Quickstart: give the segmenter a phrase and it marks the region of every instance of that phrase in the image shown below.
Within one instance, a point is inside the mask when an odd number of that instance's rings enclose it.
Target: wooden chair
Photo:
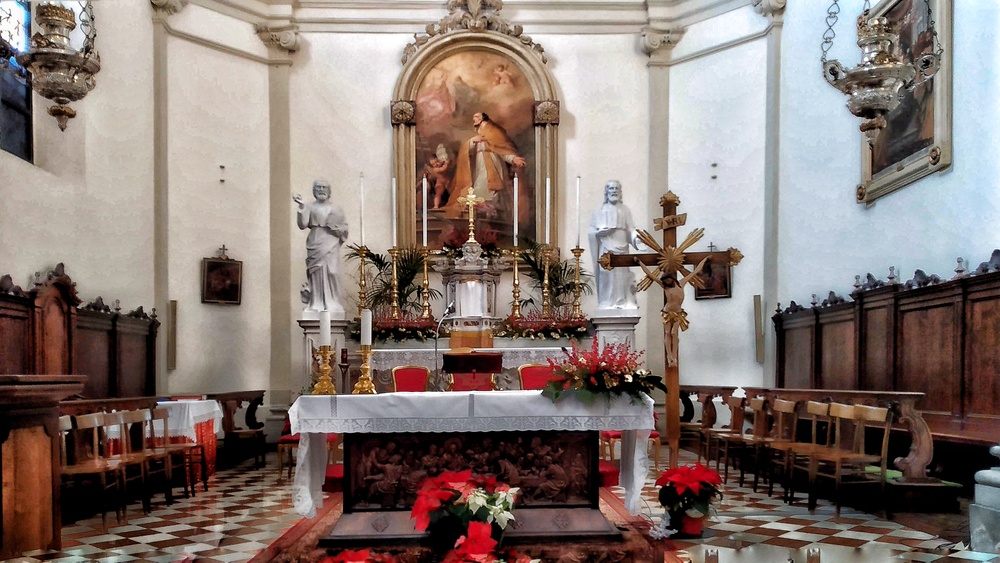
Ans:
[[[704,457],[706,466],[711,462],[713,442],[716,447],[716,471],[720,469],[721,458],[723,457],[721,438],[733,436],[741,439],[745,415],[744,407],[745,399],[741,397],[729,396],[723,398],[731,413],[730,426],[721,428],[706,428],[701,430],[701,439],[699,443],[699,461]],[[728,442],[725,453],[727,467],[729,460]]]
[[[776,477],[780,477],[783,482],[788,478],[790,449],[796,444],[798,421],[798,402],[776,398],[773,402],[771,408],[774,425],[770,435],[762,445],[761,463],[768,480],[768,496],[772,495]],[[755,478],[754,491],[758,485]]]
[[[152,419],[154,424],[150,425],[150,439],[155,448],[161,449],[172,458],[179,455],[184,473],[184,486],[185,496],[195,496],[195,489],[197,482],[197,477],[195,473],[196,464],[200,463],[202,480],[207,492],[207,461],[203,444],[189,442],[183,443],[170,443],[169,409],[164,408],[157,408],[152,410]],[[162,421],[163,434],[162,438],[155,436],[155,421]]]
[[[421,392],[426,391],[430,372],[428,368],[422,366],[408,365],[393,367],[391,371],[392,378],[393,392]]]
[[[767,443],[770,437],[771,425],[771,417],[768,409],[770,404],[763,398],[752,398],[747,401],[752,418],[752,425],[750,434],[732,435],[722,438],[725,442],[734,444],[740,449],[738,461],[740,473],[739,478],[739,486],[743,486],[748,466],[752,466],[754,474],[754,483],[753,488],[755,492],[758,484],[761,471],[761,454],[763,445]],[[728,463],[726,471],[728,478]]]
[[[830,447],[832,427],[830,420],[830,403],[815,401],[806,401],[806,414],[810,422],[810,442],[792,442],[787,446],[784,472],[786,476],[784,491],[784,499],[786,503],[793,503],[795,494],[795,473],[797,469],[808,473],[808,461],[812,453],[818,449]]]
[[[518,367],[518,373],[520,384],[520,389],[527,390],[543,389],[548,382],[552,379],[552,367],[547,364],[524,364]]]
[[[117,522],[127,524],[126,499],[124,492],[124,481],[121,477],[122,468],[120,462],[106,459],[102,455],[102,441],[100,437],[105,427],[103,412],[87,415],[76,416],[76,430],[86,439],[77,446],[76,436],[73,431],[73,417],[66,415],[59,417],[60,443],[60,466],[62,476],[77,481],[84,477],[96,478],[98,485],[97,490],[101,506],[102,529],[107,532],[106,516],[108,495],[113,490],[116,498],[114,504]]]
[[[141,446],[141,442],[145,433],[145,428],[143,424],[144,417],[136,411],[103,413],[106,426],[111,427],[117,426],[119,430],[118,453],[108,456],[108,459],[118,461],[122,468],[122,476],[125,481],[125,490],[127,490],[129,481],[138,481],[141,490],[143,511],[148,514],[151,510],[151,493],[148,487],[148,467],[144,450]],[[138,473],[129,476],[129,468],[138,468]],[[139,443],[138,451],[133,451],[134,443]],[[136,435],[131,434],[135,428]],[[147,416],[149,411],[145,411]]]
[[[834,403],[829,406],[834,428],[834,441],[831,447],[817,449],[811,454],[809,462],[809,509],[814,510],[816,503],[816,482],[819,477],[833,479],[836,514],[840,514],[842,486],[863,483],[878,483],[880,487],[880,500],[884,509],[887,463],[887,451],[893,413],[887,408],[862,405],[847,405]],[[869,426],[879,429],[879,443],[871,448],[866,441],[866,430]],[[877,465],[880,470],[874,479],[867,471],[866,467]],[[867,453],[874,450],[878,453]]]

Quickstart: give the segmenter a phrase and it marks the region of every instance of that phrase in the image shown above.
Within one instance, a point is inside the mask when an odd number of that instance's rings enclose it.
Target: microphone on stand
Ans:
[[[438,377],[438,342],[440,329],[442,324],[449,316],[454,314],[456,309],[454,299],[448,305],[444,311],[441,318],[438,323],[435,333],[434,364],[434,374],[435,378]]]

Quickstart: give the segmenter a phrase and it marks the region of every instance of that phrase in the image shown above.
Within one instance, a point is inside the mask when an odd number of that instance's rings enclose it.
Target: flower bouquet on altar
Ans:
[[[489,531],[486,535],[493,538],[492,548],[498,545],[508,524],[514,521],[513,508],[519,490],[497,482],[493,477],[486,478],[472,475],[472,470],[458,472],[446,471],[435,477],[428,477],[420,484],[411,514],[417,530],[428,530],[432,549],[441,554],[460,545],[464,536],[470,545],[481,546],[482,526],[477,526],[473,537],[472,524],[478,523],[486,526]]]
[[[650,535],[657,539],[668,537],[701,537],[704,519],[708,515],[712,501],[723,498],[720,488],[722,481],[718,473],[696,462],[695,466],[680,466],[664,471],[654,484],[659,487],[659,502],[666,510],[658,526],[651,529]]]
[[[655,389],[666,390],[661,377],[654,375],[648,370],[638,368],[642,352],[631,350],[628,344],[610,344],[600,347],[596,337],[590,349],[581,349],[574,344],[571,350],[563,349],[566,356],[560,363],[549,358],[548,362],[553,370],[553,377],[543,389],[542,394],[555,402],[566,392],[574,392],[584,403],[592,403],[598,395],[618,394],[628,395],[634,400],[641,400],[642,393],[648,395]]]

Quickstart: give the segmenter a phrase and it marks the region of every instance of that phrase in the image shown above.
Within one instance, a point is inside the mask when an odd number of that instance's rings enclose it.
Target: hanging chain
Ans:
[[[934,20],[930,5],[930,0],[925,0],[925,4],[927,9],[928,29],[932,32],[934,47],[934,54],[940,59],[943,53],[943,47],[941,44],[936,28],[936,23]]]
[[[80,0],[81,9],[79,17],[80,27],[85,34],[85,38],[82,51],[85,57],[89,57],[95,52],[96,30],[94,23],[95,19],[92,5],[90,0]]]
[[[834,27],[838,20],[840,11],[839,0],[834,0],[828,9],[826,20],[827,28],[823,35],[823,40],[821,46],[822,53],[821,62],[826,63],[828,52],[832,46],[836,35]]]

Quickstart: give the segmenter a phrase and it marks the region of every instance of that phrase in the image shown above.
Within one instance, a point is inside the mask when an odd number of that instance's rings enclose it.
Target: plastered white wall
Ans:
[[[855,187],[860,181],[860,121],[844,108],[846,98],[824,81],[818,66],[818,49],[824,26],[825,9],[809,2],[790,2],[786,12],[783,38],[780,178],[779,299],[785,305],[789,299],[808,303],[812,292],[824,297],[831,289],[844,296],[853,290],[854,275],[870,272],[885,280],[890,265],[895,265],[905,282],[917,268],[951,278],[958,255],[970,259],[974,268],[1000,245],[995,226],[1000,218],[1000,192],[997,188],[998,168],[995,151],[1000,135],[992,124],[1000,119],[997,96],[1000,86],[991,55],[1000,51],[1000,40],[994,30],[1000,21],[1000,3],[954,1],[953,163],[949,170],[931,175],[884,198],[868,209],[854,202]],[[856,65],[860,55],[853,41],[853,14],[859,13],[861,1],[842,3],[842,22],[831,58],[839,58],[847,67]]]
[[[123,0],[107,0],[94,4],[95,17],[101,24],[98,46],[102,56],[102,71],[96,76],[97,88],[81,101],[71,104],[79,113],[61,133],[54,119],[45,112],[51,101],[34,95],[35,165],[0,151],[0,226],[4,233],[0,251],[0,274],[11,273],[15,282],[27,288],[33,272],[64,262],[83,299],[91,300],[100,295],[108,302],[118,298],[123,309],[130,310],[142,305],[148,313],[153,301],[152,110],[152,28],[148,4]],[[112,49],[111,45],[129,45],[129,49]]]
[[[270,367],[269,202],[269,142],[267,65],[170,36],[168,40],[168,214],[169,298],[178,301],[177,344],[177,368],[166,373],[169,392],[205,392],[268,388]],[[218,248],[225,243],[230,258],[243,261],[241,305],[201,304],[201,258],[215,256]]]
[[[682,383],[711,383],[721,385],[758,385],[762,383],[762,368],[755,360],[754,343],[753,295],[762,293],[764,235],[763,231],[764,123],[766,40],[760,39],[671,67],[669,169],[670,187],[682,200],[677,212],[688,214],[687,225],[677,229],[678,244],[695,228],[705,228],[704,238],[690,250],[707,251],[710,242],[720,251],[735,246],[746,256],[732,271],[732,299],[695,300],[693,288],[688,288],[684,304],[691,325],[680,337],[680,375]]]

